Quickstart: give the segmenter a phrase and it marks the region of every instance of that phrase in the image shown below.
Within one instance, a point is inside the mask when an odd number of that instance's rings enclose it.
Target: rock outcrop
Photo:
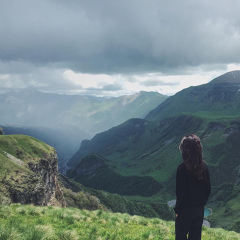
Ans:
[[[58,182],[58,160],[56,150],[54,153],[40,160],[37,164],[29,163],[29,167],[34,173],[38,175],[42,182],[43,188],[43,195],[38,199],[39,203],[39,205],[53,205],[64,206],[66,205],[61,188]]]
[[[0,126],[0,135],[4,135],[4,132],[2,128]]]
[[[58,182],[58,170],[57,165],[58,161],[56,153],[50,155],[43,158],[37,162],[30,162],[27,164],[24,163],[20,164],[21,160],[17,159],[9,154],[7,155],[10,160],[22,166],[25,165],[30,169],[29,174],[24,173],[18,170],[12,175],[6,176],[2,183],[5,187],[5,191],[6,195],[9,199],[10,204],[11,203],[32,204],[37,205],[48,206],[52,205],[65,207],[66,204],[64,199],[62,190]]]
[[[27,204],[31,204],[45,206],[51,206],[49,205],[65,207],[66,205],[63,194],[63,192],[58,182],[58,161],[57,154],[54,148],[48,146],[50,151],[48,152],[43,152],[42,157],[38,158],[25,155],[26,156],[20,157],[14,156],[7,152],[7,148],[5,152],[0,150],[0,162],[5,173],[4,175],[0,175],[0,204],[16,203]],[[25,135],[25,138],[20,140],[26,140],[27,138]],[[34,151],[41,151],[35,148]],[[33,144],[33,139],[31,139],[31,144]],[[25,141],[25,145],[29,143]]]

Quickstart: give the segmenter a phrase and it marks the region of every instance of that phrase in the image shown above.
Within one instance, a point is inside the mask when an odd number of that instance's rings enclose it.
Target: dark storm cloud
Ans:
[[[236,0],[231,1],[221,0],[216,2],[210,1],[171,0],[167,1],[151,0],[103,0],[99,1],[71,0],[67,1],[59,0],[9,0],[0,2],[0,74],[14,74],[9,79],[16,77],[15,84],[19,87],[27,85],[34,87],[38,86],[62,89],[76,87],[73,83],[66,80],[61,74],[65,69],[70,69],[76,72],[95,74],[99,73],[131,75],[158,72],[166,75],[183,74],[191,68],[206,66],[210,69],[214,69],[218,66],[230,63],[240,63],[240,17],[238,9],[240,9],[240,2]],[[140,84],[147,86],[152,86],[156,83],[163,83],[150,80]],[[14,83],[6,82],[6,87]]]
[[[61,66],[67,67],[84,72],[98,72],[119,73],[126,72],[167,71],[180,66],[213,63],[225,63],[229,61],[239,62],[240,18],[237,10],[240,6],[239,1],[232,1],[230,5],[228,1],[220,1],[212,3],[208,1],[160,1],[156,0],[144,1],[71,1],[38,1],[26,0],[18,1],[9,0],[1,3],[0,17],[1,23],[1,36],[0,43],[1,61],[16,61],[20,60],[41,65],[52,63],[57,63]]]

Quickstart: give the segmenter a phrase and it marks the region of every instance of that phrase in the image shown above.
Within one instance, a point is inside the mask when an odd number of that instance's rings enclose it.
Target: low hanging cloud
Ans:
[[[156,86],[175,86],[180,84],[180,81],[175,80],[177,79],[171,80],[170,79],[163,81],[165,80],[161,80],[161,76],[157,76],[154,78],[153,79],[150,75],[148,78],[147,76],[147,79],[140,82],[141,84],[142,85],[147,87]]]
[[[192,69],[206,69],[210,72],[217,71],[224,72],[227,68],[227,64],[240,64],[240,17],[239,12],[240,2],[236,0],[231,1],[221,0],[216,3],[209,1],[170,0],[165,2],[156,0],[88,1],[82,0],[71,0],[67,1],[59,0],[43,0],[39,1],[27,0],[9,0],[1,2],[0,13],[0,80],[1,86],[7,89],[29,87],[54,91],[76,91],[89,88],[72,81],[64,76],[64,72],[70,70],[76,73],[95,75],[107,75],[114,79],[111,83],[99,84],[94,87],[106,91],[111,90],[120,92],[132,82],[133,87],[134,76],[145,75],[153,73],[166,76],[186,75]],[[180,78],[168,83],[164,80],[150,78],[138,84],[148,87],[167,84],[171,85],[178,84]],[[121,75],[122,85],[115,79]]]

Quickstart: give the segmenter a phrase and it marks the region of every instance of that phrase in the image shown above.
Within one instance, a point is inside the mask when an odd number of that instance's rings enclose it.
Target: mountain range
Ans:
[[[215,226],[228,226],[229,223],[218,223],[227,217],[238,218],[235,210],[230,206],[230,202],[235,208],[240,210],[240,206],[237,203],[240,195],[240,93],[240,71],[233,71],[218,77],[207,84],[185,89],[170,97],[149,113],[144,119],[134,118],[129,120],[118,126],[96,135],[90,140],[83,140],[78,152],[67,162],[71,168],[68,172],[68,176],[73,179],[93,188],[110,191],[121,194],[124,188],[125,195],[129,195],[150,196],[175,198],[175,177],[177,166],[182,161],[178,146],[183,136],[193,133],[201,138],[204,151],[204,160],[208,163],[213,189],[209,203],[216,213],[211,219]],[[152,182],[160,184],[152,190],[151,184],[145,185],[138,185],[134,191],[130,190],[137,184],[131,178],[137,179],[138,184],[147,177]],[[117,187],[111,189],[112,179],[117,182]],[[229,216],[224,215],[223,211],[229,211]],[[126,178],[126,182],[118,178],[120,174],[121,178]]]
[[[123,209],[129,208],[132,214],[138,213],[148,216],[161,216],[170,217],[169,209],[165,207],[166,202],[175,198],[175,177],[177,165],[182,161],[178,146],[183,136],[193,133],[201,138],[203,146],[204,160],[208,163],[212,185],[212,192],[208,206],[212,208],[213,213],[209,218],[212,226],[240,231],[239,213],[240,209],[240,104],[239,94],[240,84],[240,71],[233,71],[218,77],[207,84],[185,89],[172,96],[165,99],[155,107],[151,104],[145,109],[145,113],[140,116],[129,117],[125,120],[121,119],[120,124],[111,126],[107,122],[109,111],[115,113],[113,109],[117,108],[116,113],[111,115],[117,118],[121,115],[117,110],[125,112],[120,106],[127,106],[122,99],[127,97],[113,99],[114,105],[108,104],[110,99],[100,100],[105,103],[101,113],[99,105],[94,104],[95,98],[91,98],[89,108],[97,105],[99,110],[87,116],[90,123],[92,119],[96,121],[92,126],[109,126],[103,131],[98,133],[91,139],[82,141],[79,149],[67,163],[68,167],[67,175],[71,180],[62,175],[62,185],[71,186],[71,190],[65,190],[65,195],[72,206],[80,206],[82,199],[90,199],[89,195],[84,196],[78,192],[80,188],[86,189],[105,202],[107,207],[120,204]],[[66,141],[65,150],[71,143],[71,131],[69,130],[69,138],[64,134],[69,128],[73,129],[72,138],[75,142],[74,129],[82,130],[73,120],[76,113],[75,109],[81,109],[79,105],[87,107],[81,101],[72,107],[62,100],[63,96],[57,96],[58,100],[54,103],[51,98],[39,104],[39,112],[25,103],[30,102],[27,96],[16,98],[10,94],[1,95],[1,120],[5,125],[0,131],[1,135],[5,130],[10,133],[26,131],[28,134],[35,131],[36,135],[49,141],[49,135],[53,144],[59,137],[58,147]],[[34,169],[38,169],[37,174],[44,172],[38,167],[41,161],[54,155],[54,149],[34,139],[20,135],[11,136],[1,136],[0,155],[1,164],[0,179],[2,183],[0,190],[0,200],[10,201],[26,195],[31,196],[30,192],[34,192],[34,182],[39,187],[39,179],[45,179],[41,174],[32,182],[30,176],[34,175]],[[130,113],[132,107],[136,108],[145,105],[146,100],[142,92],[128,98],[133,105],[126,111]],[[5,126],[21,119],[29,126]],[[56,122],[55,126],[61,127],[61,132],[55,135],[54,118]],[[27,116],[16,113],[28,113],[27,108],[31,112],[29,120]],[[36,101],[32,101],[36,107],[40,98],[36,97]],[[51,118],[49,126],[44,126],[48,122],[47,115]],[[23,169],[19,165],[22,161],[25,165]],[[7,175],[10,185],[4,180]],[[44,125],[34,125],[36,121]],[[43,94],[35,92],[37,97]],[[79,96],[70,96],[76,100]],[[92,202],[99,203],[93,197]],[[30,189],[25,188],[30,182]],[[44,186],[44,182],[40,182],[40,185]],[[158,204],[165,201],[165,205]],[[10,159],[15,159],[14,164]],[[13,156],[9,158],[7,153]],[[120,105],[115,103],[121,101]],[[86,113],[83,109],[81,113]]]
[[[132,95],[128,95],[115,98],[94,97],[90,96],[54,94],[28,90],[18,92],[9,92],[4,94],[0,94],[0,123],[6,134],[23,134],[32,136],[45,142],[56,148],[59,156],[59,163],[60,171],[63,171],[65,161],[71,157],[78,149],[82,140],[90,138],[96,134],[115,126],[133,117],[145,117],[151,109],[155,108],[168,97],[155,92],[140,92]]]
[[[204,153],[206,160],[213,168],[221,165],[224,154],[228,153],[238,139],[239,130],[240,106],[240,73],[238,71],[225,74],[207,84],[195,87],[191,87],[183,90],[166,100],[148,114],[145,119],[134,118],[129,120],[118,126],[96,135],[90,140],[83,141],[79,150],[70,160],[68,164],[73,167],[80,163],[83,158],[89,154],[96,153],[109,160],[108,164],[114,168],[116,172],[126,176],[136,175],[139,176],[151,176],[159,182],[166,182],[173,174],[177,163],[180,159],[177,148],[179,142],[185,134],[196,133],[201,137],[203,144],[206,148]],[[237,177],[237,169],[234,170],[235,174],[230,177]],[[226,145],[225,143],[230,141],[233,143]],[[233,151],[238,156],[238,150]]]
[[[216,78],[207,84],[199,85],[201,86],[191,87],[187,88],[179,92],[165,101],[152,111],[144,118],[151,121],[157,121],[164,118],[174,116],[178,114],[194,114],[197,116],[216,119],[215,118],[230,116],[239,116],[240,110],[240,71],[233,71],[225,74]]]
[[[0,121],[1,125],[16,125],[28,127],[45,127],[55,129],[67,126],[71,126],[80,129],[87,136],[92,136],[98,133],[120,124],[130,118],[136,117],[143,118],[147,115],[149,111],[153,109],[166,99],[168,97],[155,92],[141,92],[131,95],[122,96],[115,98],[109,98],[80,95],[70,95],[46,93],[32,90],[24,90],[17,92],[9,92],[4,94],[0,94]]]

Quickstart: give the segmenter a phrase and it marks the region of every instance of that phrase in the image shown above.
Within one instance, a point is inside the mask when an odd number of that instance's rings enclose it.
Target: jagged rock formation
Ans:
[[[13,203],[30,204],[47,206],[51,205],[64,207],[66,204],[64,199],[62,190],[58,182],[58,158],[55,149],[35,139],[25,136],[19,136],[1,136],[0,141],[1,145],[0,150],[0,162],[2,170],[5,174],[0,173],[0,203],[4,204]],[[15,145],[15,140],[26,146],[24,150],[21,145]],[[9,151],[9,144],[16,150],[10,154]],[[36,154],[41,157],[34,156]]]
[[[0,135],[4,135],[4,132],[2,128],[0,126]]]
[[[63,195],[63,193],[57,179],[58,175],[58,160],[56,151],[54,149],[54,153],[51,154],[40,160],[37,164],[31,163],[28,164],[29,168],[36,174],[37,174],[42,181],[43,191],[40,198],[36,200],[38,200],[38,205],[49,205],[66,206],[65,201]]]

